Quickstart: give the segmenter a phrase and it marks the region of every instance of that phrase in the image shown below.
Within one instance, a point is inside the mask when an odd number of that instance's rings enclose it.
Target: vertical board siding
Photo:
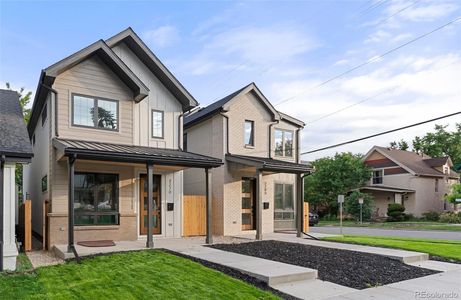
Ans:
[[[187,237],[190,236],[202,236],[206,234],[206,197],[202,195],[184,195],[183,200],[183,236]]]

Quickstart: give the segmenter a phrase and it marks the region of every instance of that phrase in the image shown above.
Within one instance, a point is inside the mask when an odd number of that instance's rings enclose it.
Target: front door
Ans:
[[[255,208],[256,205],[255,200],[255,179],[248,178],[244,178],[242,181],[242,199],[241,197],[242,203],[242,230],[254,230],[256,221]]]
[[[153,175],[153,199],[152,197],[153,205],[152,217],[153,225],[153,234],[161,234],[161,189],[160,191],[161,175]],[[140,180],[140,235],[147,235],[148,217],[148,207],[147,196],[148,192],[147,187],[147,175],[140,175]]]

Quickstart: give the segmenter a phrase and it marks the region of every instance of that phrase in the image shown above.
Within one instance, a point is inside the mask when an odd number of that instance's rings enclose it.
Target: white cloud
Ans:
[[[143,33],[143,38],[146,42],[151,43],[155,46],[161,48],[170,46],[174,44],[180,40],[179,30],[175,26],[166,25],[167,26],[162,26],[152,30],[147,31]]]
[[[400,14],[400,18],[404,20],[417,21],[415,22],[422,21],[432,21],[439,18],[447,16],[452,13],[458,10],[459,6],[454,3],[450,1],[449,2],[437,1],[432,1],[427,4],[420,5],[416,5],[410,9],[404,11]]]

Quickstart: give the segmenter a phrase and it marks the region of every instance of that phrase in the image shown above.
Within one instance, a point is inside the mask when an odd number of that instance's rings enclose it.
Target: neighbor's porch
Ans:
[[[389,204],[394,203],[401,204],[405,206],[408,206],[406,202],[408,201],[410,195],[414,194],[416,192],[413,190],[386,186],[368,186],[360,188],[360,190],[372,195],[374,202],[374,208],[372,215],[375,217],[387,217],[387,209]]]

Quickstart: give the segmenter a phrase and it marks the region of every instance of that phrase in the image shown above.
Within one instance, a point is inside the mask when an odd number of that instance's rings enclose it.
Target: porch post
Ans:
[[[262,203],[263,199],[262,194],[263,189],[262,184],[262,171],[258,169],[257,172],[256,193],[256,238],[257,240],[261,240],[263,239],[262,230],[262,219],[263,207]]]
[[[296,175],[297,181],[296,187],[297,186],[296,200],[297,198],[296,217],[297,233],[297,237],[302,237],[303,228],[304,208],[304,204],[303,185],[304,179],[301,173]]]
[[[152,232],[153,234],[153,223],[152,219],[153,205],[152,201],[153,195],[153,163],[151,162],[147,162],[147,187],[148,193],[147,191],[148,205],[148,212],[147,225],[148,223],[147,232],[147,238],[146,247],[149,248],[153,248],[154,246]]]
[[[4,271],[3,270],[3,263],[4,259],[3,256],[4,230],[3,228],[4,224],[4,170],[5,156],[1,154],[0,159],[0,272]]]
[[[212,244],[213,242],[212,229],[212,175],[209,168],[205,168],[206,184],[206,244]]]
[[[76,154],[68,156],[68,179],[69,183],[68,184],[68,247],[67,252],[71,254],[74,247],[74,178],[75,168]]]

